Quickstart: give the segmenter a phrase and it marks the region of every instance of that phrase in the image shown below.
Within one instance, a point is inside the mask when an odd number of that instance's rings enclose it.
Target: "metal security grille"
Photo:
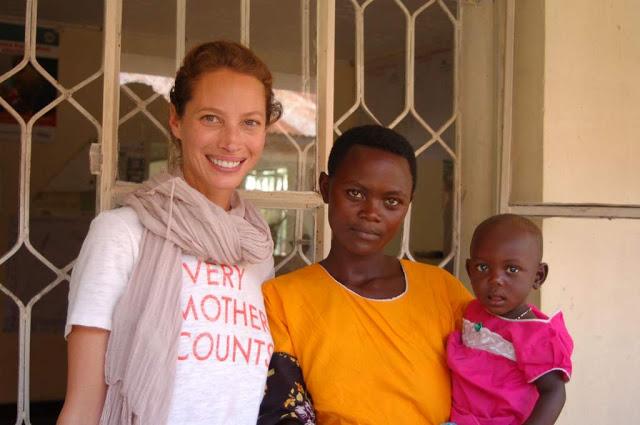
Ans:
[[[408,1],[394,0],[385,2],[387,7],[386,12],[393,10],[392,4],[399,10],[403,20],[401,28],[393,27],[404,31],[404,48],[401,54],[404,61],[404,102],[402,110],[392,118],[387,126],[392,129],[397,129],[402,122],[410,116],[426,132],[426,136],[417,141],[415,152],[418,161],[437,147],[442,149],[443,153],[453,164],[453,207],[451,213],[451,226],[444,232],[450,232],[450,248],[437,263],[441,267],[447,266],[452,260],[458,261],[457,255],[459,242],[461,186],[460,173],[460,137],[458,99],[458,75],[459,49],[461,26],[460,9],[455,2],[446,2],[442,0],[418,1]],[[445,15],[450,25],[449,31],[453,31],[453,40],[449,47],[452,51],[453,62],[453,89],[451,93],[452,109],[443,124],[432,123],[416,109],[416,100],[431,95],[416,89],[416,34],[418,19],[430,12],[435,12]],[[334,123],[333,130],[337,136],[342,134],[341,125],[358,113],[365,116],[365,120],[383,125],[382,121],[369,107],[366,100],[368,93],[377,91],[379,87],[370,88],[365,86],[365,27],[372,15],[366,11],[377,4],[374,0],[359,2],[351,0],[337,3],[347,11],[351,5],[353,17],[355,30],[355,97],[351,106]],[[412,223],[413,215],[410,209],[405,219],[398,257],[415,260],[410,245],[412,238]],[[455,139],[452,144],[444,141],[443,134],[455,130]],[[369,34],[370,37],[383,37],[384,34]],[[427,37],[434,34],[425,33],[420,35]],[[453,268],[458,269],[457,263]]]
[[[262,191],[245,192],[244,196],[251,200],[269,216],[276,211],[287,221],[287,250],[276,262],[276,273],[285,266],[287,271],[315,261],[315,211],[319,211],[322,203],[318,194],[311,190],[314,186],[308,187],[305,177],[309,168],[315,171],[318,146],[316,134],[301,141],[301,137],[291,133],[290,128],[281,121],[272,126],[279,135],[279,143],[288,145],[295,155],[295,179],[290,183],[291,188],[281,193]],[[110,164],[102,163],[101,209],[107,209],[116,204],[121,196],[133,189],[136,185],[126,181],[126,176],[119,175],[115,160],[118,154],[117,138],[122,145],[121,129],[131,120],[142,117],[167,141],[170,135],[167,125],[159,120],[150,110],[150,105],[160,103],[167,105],[167,99],[157,92],[144,97],[122,82],[119,67],[120,52],[115,51],[110,56],[114,63],[109,66],[111,73],[105,77],[105,94],[108,90],[113,96],[112,104],[104,110],[112,109],[119,103],[122,108],[122,97],[135,106],[116,121],[113,116],[117,116],[117,107],[106,123],[110,128],[111,138],[103,137],[102,146],[103,158],[113,158]],[[312,19],[317,15],[311,9],[322,8],[310,0],[301,0],[297,2],[298,11],[297,17],[300,21],[300,43],[297,47],[300,58],[300,85],[295,89],[303,99],[313,99],[312,63],[316,60],[313,49]],[[185,52],[187,2],[178,0],[176,4],[176,19],[175,62],[178,67]],[[252,6],[251,0],[244,0],[235,4],[240,10],[240,41],[251,48]],[[113,15],[113,29],[121,24],[122,10],[115,4],[108,3],[107,19]],[[118,37],[123,31],[111,32],[106,31],[106,45],[116,48],[122,43]],[[318,19],[319,31],[323,27],[322,22],[328,21]],[[269,3],[254,1],[253,6]],[[305,234],[305,223],[312,231]],[[287,112],[285,104],[285,117]]]
[[[13,302],[19,313],[18,326],[19,341],[18,354],[18,383],[16,424],[31,423],[29,407],[30,395],[30,364],[32,332],[32,320],[34,308],[47,301],[42,299],[64,281],[68,281],[74,261],[62,266],[57,266],[34,247],[30,236],[31,190],[31,177],[36,170],[32,169],[31,163],[34,133],[34,125],[46,114],[64,102],[72,106],[80,116],[94,127],[98,141],[103,133],[101,123],[74,97],[81,90],[104,75],[102,67],[73,86],[65,87],[43,67],[36,56],[37,44],[36,40],[38,24],[38,2],[34,0],[27,0],[24,19],[24,54],[22,60],[0,77],[0,84],[5,83],[29,66],[57,90],[57,95],[54,100],[47,104],[26,120],[4,98],[0,97],[0,105],[12,116],[20,130],[19,209],[16,241],[8,251],[0,254],[0,266],[5,265],[20,251],[26,250],[56,276],[51,282],[29,299],[21,299],[1,281],[0,290]],[[2,368],[9,366],[3,363]]]
[[[427,135],[416,141],[416,157],[420,159],[439,149],[453,169],[452,208],[444,226],[450,242],[438,264],[457,270],[459,245],[461,182],[458,76],[462,9],[456,1],[433,0],[425,1],[376,0],[354,1],[298,0],[295,14],[299,20],[300,85],[296,90],[315,105],[315,134],[305,139],[281,123],[275,126],[281,143],[285,144],[295,157],[294,178],[286,191],[245,191],[244,196],[266,211],[276,211],[288,220],[286,246],[276,264],[276,272],[284,272],[323,258],[329,250],[330,232],[327,222],[327,212],[312,180],[324,169],[334,137],[340,134],[359,111],[363,111],[370,121],[381,123],[381,118],[367,105],[367,96],[376,87],[364,87],[367,74],[365,59],[366,28],[377,13],[374,8],[381,4],[394,6],[402,17],[400,32],[405,44],[400,54],[404,64],[403,109],[384,123],[391,128],[399,128],[410,116]],[[36,249],[30,239],[30,215],[33,135],[35,123],[56,106],[67,103],[95,130],[95,142],[90,148],[91,171],[96,177],[96,212],[116,207],[119,197],[135,188],[136,184],[125,180],[118,174],[119,140],[122,128],[133,120],[144,121],[163,138],[169,138],[168,126],[154,114],[154,107],[166,106],[166,101],[159,92],[146,93],[121,80],[123,17],[123,0],[95,1],[96,5],[104,10],[102,61],[98,70],[67,88],[40,65],[36,56],[36,35],[38,24],[38,0],[26,0],[24,18],[24,54],[22,60],[0,77],[0,85],[30,65],[57,90],[56,98],[26,120],[1,96],[0,104],[16,122],[20,133],[19,210],[15,242],[7,252],[0,252],[0,266],[5,265],[21,250],[26,250],[55,276],[48,284],[26,300],[20,297],[0,280],[1,297],[18,310],[17,414],[15,424],[32,424],[30,404],[32,321],[34,307],[47,303],[47,295],[69,279],[74,260],[60,267]],[[428,38],[441,29],[420,24],[421,18],[430,13],[438,13],[452,35],[450,49],[452,59],[451,70],[453,85],[449,100],[452,106],[443,120],[432,122],[419,111],[415,102],[429,95],[416,88],[416,39]],[[336,46],[343,41],[336,38],[336,21],[345,8],[354,21],[354,99],[346,111],[334,117],[334,102],[339,90],[335,86]],[[242,0],[224,3],[230,8],[239,8],[239,40],[252,48],[252,14],[257,6],[277,8],[281,0]],[[187,6],[192,7],[196,2],[166,0],[157,3],[175,8],[175,66],[179,65],[188,45]],[[75,98],[78,92],[101,78],[102,82],[102,117],[96,117]],[[411,242],[420,223],[410,211],[404,225],[397,255],[414,259]],[[121,111],[122,101],[133,105],[125,112]]]

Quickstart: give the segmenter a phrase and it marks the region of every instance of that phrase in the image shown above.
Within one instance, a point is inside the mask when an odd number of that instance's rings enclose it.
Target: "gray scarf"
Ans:
[[[211,202],[201,193],[189,186],[182,177],[163,173],[142,184],[142,188],[127,196],[124,203],[134,209],[144,227],[139,256],[124,293],[116,304],[105,360],[105,378],[108,388],[100,423],[104,425],[158,425],[166,423],[172,396],[177,359],[179,334],[182,321],[180,312],[182,277],[181,267],[182,255],[186,254],[221,264],[257,263],[265,261],[272,255],[273,245],[268,225],[253,206],[245,203],[234,193],[232,200],[232,209],[228,212]]]

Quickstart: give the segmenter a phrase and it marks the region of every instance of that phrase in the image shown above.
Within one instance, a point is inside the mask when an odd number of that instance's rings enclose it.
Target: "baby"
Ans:
[[[451,421],[457,425],[527,425],[554,424],[566,401],[564,384],[570,377],[572,368],[570,356],[574,345],[559,311],[549,318],[526,301],[531,290],[540,288],[548,275],[548,265],[542,262],[542,235],[536,225],[526,218],[510,214],[492,216],[480,224],[474,232],[466,267],[476,298],[467,306],[461,331],[450,334],[447,345],[447,357],[452,376],[452,404]]]

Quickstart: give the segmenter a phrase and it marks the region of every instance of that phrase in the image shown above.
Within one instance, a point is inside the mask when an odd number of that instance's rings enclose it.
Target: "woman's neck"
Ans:
[[[320,263],[330,275],[338,282],[352,291],[364,297],[372,299],[392,299],[401,295],[406,291],[407,287],[403,268],[397,258],[388,256],[381,252],[373,255],[363,256],[350,255],[342,250],[332,247],[330,254]]]
[[[196,178],[195,178],[189,173],[183,173],[183,178],[191,187],[204,195],[210,201],[228,212],[231,208],[231,200],[234,190],[218,190],[208,187]]]
[[[383,252],[365,256],[355,255],[338,248],[332,247],[329,254],[320,264],[338,281],[348,286],[352,285],[356,286],[368,281],[388,275],[391,263],[395,263],[395,257],[390,261],[390,257],[386,256]]]

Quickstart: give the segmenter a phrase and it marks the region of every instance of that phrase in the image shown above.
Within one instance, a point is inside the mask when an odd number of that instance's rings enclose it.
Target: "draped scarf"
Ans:
[[[168,173],[162,173],[143,183],[141,188],[126,196],[124,204],[133,208],[144,228],[138,258],[124,292],[115,307],[105,360],[105,377],[107,393],[100,423],[104,425],[157,425],[166,423],[172,398],[178,351],[178,343],[182,320],[180,311],[182,278],[181,264],[183,255],[192,255],[200,259],[220,264],[259,263],[265,261],[272,255],[273,243],[268,225],[252,205],[244,202],[235,191],[231,197],[231,211],[226,211],[187,184],[181,175],[175,176]]]

